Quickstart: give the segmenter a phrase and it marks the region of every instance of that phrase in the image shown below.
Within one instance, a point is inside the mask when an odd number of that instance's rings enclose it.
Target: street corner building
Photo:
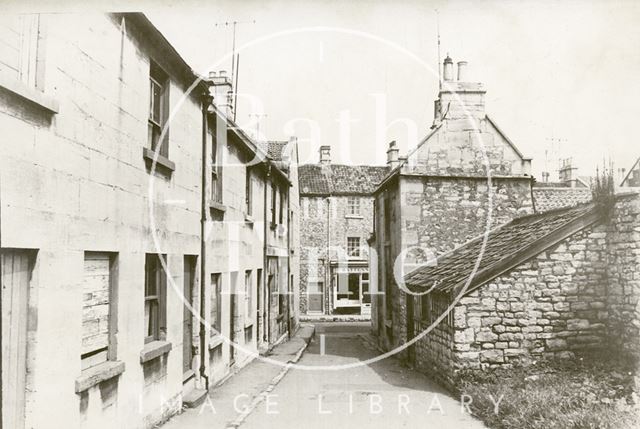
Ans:
[[[143,14],[127,13],[83,15],[53,14],[4,16],[0,21],[9,48],[0,51],[0,126],[5,135],[0,144],[0,261],[2,280],[2,427],[14,429],[52,427],[106,427],[151,428],[187,406],[194,406],[221,380],[292,334],[298,326],[298,191],[296,139],[284,142],[256,142],[233,122],[230,78],[222,71],[201,79]]]
[[[409,344],[401,349],[401,357],[455,392],[461,371],[530,363],[544,358],[571,358],[579,351],[602,347],[640,357],[640,338],[638,308],[640,290],[636,272],[640,266],[640,197],[635,190],[620,192],[606,204],[592,198],[591,190],[576,184],[570,168],[557,184],[534,183],[529,171],[530,162],[485,112],[483,85],[465,81],[466,62],[458,63],[457,81],[453,72],[453,62],[448,56],[443,62],[444,80],[435,105],[435,116],[431,132],[383,180],[374,192],[375,228],[372,244],[378,259],[378,293],[372,304],[372,323],[381,347],[390,350]],[[393,271],[397,262],[402,269]]]
[[[334,315],[351,315],[363,319],[369,319],[371,310],[371,292],[374,281],[370,259],[368,241],[373,230],[374,217],[372,192],[389,170],[387,166],[335,164],[331,162],[331,146],[321,146],[319,152],[319,163],[300,165],[299,171],[300,212],[302,228],[300,238],[301,251],[300,260],[300,312],[308,317],[317,318]]]

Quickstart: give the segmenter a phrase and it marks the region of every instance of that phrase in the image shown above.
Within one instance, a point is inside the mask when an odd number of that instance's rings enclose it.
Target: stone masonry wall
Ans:
[[[530,183],[528,178],[494,179],[492,183],[492,201],[491,224],[487,225],[489,218],[489,189],[486,180],[453,178],[403,177],[401,186],[402,200],[402,231],[404,248],[411,246],[419,246],[423,249],[428,249],[434,256],[438,256],[455,248],[480,235],[489,228],[506,223],[517,217],[533,213]]]
[[[607,272],[609,285],[608,289],[609,335],[615,347],[631,353],[640,361],[640,219],[640,198],[637,193],[619,199],[612,214],[607,240],[608,250],[608,257]]]
[[[479,118],[457,116],[458,118],[444,120],[440,128],[422,145],[413,153],[409,155],[407,164],[404,168],[407,172],[436,175],[454,175],[486,177],[488,167],[494,176],[503,175],[510,175],[521,176],[528,173],[528,164],[506,139],[502,134],[486,117]]]
[[[607,340],[606,279],[607,254],[606,249],[606,225],[599,225],[578,233],[511,271],[463,297],[455,308],[453,320],[454,331],[455,368],[480,368],[510,365],[518,361],[524,362],[542,358],[561,358],[572,357],[576,351],[605,345]]]
[[[418,316],[415,335],[418,336],[429,330],[424,337],[416,342],[415,351],[415,363],[416,367],[429,374],[444,386],[454,387],[453,371],[454,359],[454,331],[452,321],[452,313],[448,314],[441,322],[436,324],[437,319],[446,312],[450,302],[447,296],[435,293],[428,296],[426,303],[419,297],[414,297],[414,315]]]

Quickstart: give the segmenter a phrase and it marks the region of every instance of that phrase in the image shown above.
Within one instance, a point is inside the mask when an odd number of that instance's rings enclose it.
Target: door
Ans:
[[[371,315],[371,299],[370,288],[369,273],[362,273],[361,278],[361,314],[366,315]]]
[[[267,325],[267,340],[270,344],[271,340],[271,331],[272,325],[271,320],[272,302],[272,298],[274,293],[275,287],[275,274],[268,274],[267,293],[268,293],[267,304],[265,314],[265,322]]]
[[[320,281],[310,281],[307,286],[308,306],[308,313],[321,313],[323,310],[323,296],[324,282]]]
[[[411,341],[415,337],[414,328],[414,304],[412,295],[406,294],[406,307],[407,317],[406,321],[407,333],[407,342]],[[407,351],[407,359],[410,364],[415,364],[415,343],[408,346]]]
[[[263,288],[262,269],[257,269],[257,297],[256,330],[256,337],[258,345],[263,341],[261,335],[263,328],[262,310],[263,306]]]
[[[183,292],[184,301],[183,310],[183,381],[186,381],[195,374],[192,370],[193,352],[193,292],[195,283],[196,271],[196,256],[184,256],[184,263]]]
[[[230,293],[230,310],[229,314],[230,320],[230,339],[231,343],[230,348],[230,365],[233,365],[235,361],[235,352],[237,339],[236,330],[236,319],[238,312],[237,307],[236,286],[238,274],[237,272],[232,272],[230,275]]]
[[[24,429],[25,412],[27,329],[27,318],[29,285],[31,278],[31,258],[29,252],[17,250],[2,250],[0,254],[0,265],[2,285],[1,297],[2,319],[2,428]]]

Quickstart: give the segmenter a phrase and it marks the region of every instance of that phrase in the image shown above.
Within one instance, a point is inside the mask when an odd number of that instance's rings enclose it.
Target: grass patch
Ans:
[[[472,397],[471,411],[493,429],[562,429],[573,428],[588,429],[640,429],[638,398],[634,390],[634,369],[631,362],[599,354],[589,354],[575,360],[537,363],[531,366],[482,372],[462,373],[462,393]],[[494,404],[502,397],[497,410]]]

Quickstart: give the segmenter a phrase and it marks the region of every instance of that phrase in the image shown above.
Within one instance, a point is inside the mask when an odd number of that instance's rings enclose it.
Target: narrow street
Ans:
[[[338,370],[325,370],[318,371],[295,368],[290,371],[271,393],[269,399],[264,401],[250,414],[241,427],[251,429],[298,427],[303,422],[304,428],[379,428],[399,427],[414,428],[484,428],[483,424],[463,411],[460,402],[425,377],[402,365],[397,359],[388,358],[374,363]],[[380,354],[367,339],[371,324],[366,323],[317,323],[315,336],[298,364],[304,366],[341,366],[361,362]],[[324,336],[324,355],[320,346]]]

